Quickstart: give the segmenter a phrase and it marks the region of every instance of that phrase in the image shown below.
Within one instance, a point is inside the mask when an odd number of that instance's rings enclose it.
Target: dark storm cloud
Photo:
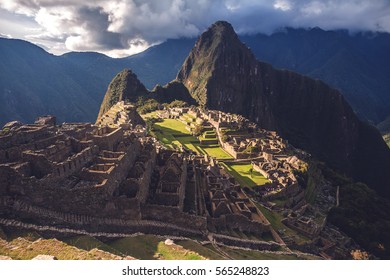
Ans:
[[[109,23],[109,15],[100,7],[82,7],[77,9],[74,14],[74,24],[81,27],[83,29],[88,31],[82,39],[87,41],[81,42],[77,45],[77,49],[81,50],[88,49],[88,45],[85,45],[85,43],[95,44],[99,46],[101,50],[120,49],[128,48],[127,44],[121,40],[121,34],[113,32],[108,31]]]
[[[91,50],[102,51],[108,54],[121,56],[139,51],[152,44],[171,38],[196,36],[217,20],[226,20],[232,23],[238,33],[270,33],[279,28],[287,26],[296,27],[311,27],[318,26],[324,29],[339,29],[385,31],[390,32],[390,5],[389,0],[348,0],[341,1],[329,0],[198,0],[98,0],[91,1],[65,0],[1,0],[0,7],[9,12],[25,15],[35,20],[41,28],[40,34],[33,34],[30,38],[39,38],[48,43],[57,42],[56,47],[61,48],[60,41],[65,42],[61,47],[71,50]],[[13,33],[6,30],[0,30],[3,34]]]

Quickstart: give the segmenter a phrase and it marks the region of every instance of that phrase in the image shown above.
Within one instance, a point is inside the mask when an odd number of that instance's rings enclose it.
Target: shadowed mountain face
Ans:
[[[241,43],[230,24],[226,22],[217,22],[201,35],[179,72],[177,78],[188,88],[191,95],[203,106],[224,111],[241,114],[256,122],[264,128],[277,131],[295,146],[302,148],[339,170],[355,178],[368,184],[380,193],[390,196],[390,177],[387,171],[390,167],[390,152],[377,130],[361,122],[339,92],[321,81],[312,79],[286,70],[277,70],[268,64],[257,61],[252,53],[245,45]]]
[[[365,32],[350,34],[346,30],[330,31],[325,31],[319,28],[308,29],[298,29],[286,28],[285,30],[269,35],[259,34],[248,36],[242,36],[241,39],[253,52],[260,61],[265,61],[278,68],[288,69],[314,78],[318,78],[335,88],[339,89],[351,105],[360,118],[368,120],[376,124],[386,118],[390,111],[390,81],[387,76],[390,71],[390,34]]]

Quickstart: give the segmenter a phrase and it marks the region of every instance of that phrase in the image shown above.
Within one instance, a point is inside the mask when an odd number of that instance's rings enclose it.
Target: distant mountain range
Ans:
[[[45,114],[56,114],[60,121],[94,121],[105,92],[110,81],[116,74],[125,68],[131,69],[149,90],[157,84],[165,84],[174,78],[187,55],[195,42],[195,39],[181,39],[169,40],[159,45],[150,48],[142,53],[125,58],[116,59],[97,53],[85,52],[81,53],[73,52],[58,56],[51,55],[39,47],[25,41],[0,38],[0,124],[16,119],[30,123],[35,117]],[[259,34],[239,37],[248,46],[259,60],[270,63],[276,67],[289,69],[312,77],[321,79],[342,92],[360,118],[375,124],[382,122],[390,115],[390,80],[387,76],[390,72],[390,33],[359,33],[352,35],[345,31],[326,31],[316,28],[309,30],[288,28],[270,35]],[[387,125],[382,125],[383,130],[390,129]]]
[[[12,120],[19,120],[25,122],[31,122],[38,116],[48,114],[55,114],[60,121],[95,121],[103,97],[109,83],[116,74],[125,68],[133,69],[147,86],[151,88],[157,83],[164,84],[175,76],[185,57],[193,45],[193,40],[184,40],[168,41],[156,47],[152,47],[143,53],[126,58],[114,59],[98,53],[68,53],[61,56],[55,56],[46,52],[41,48],[25,41],[0,38],[0,125]]]

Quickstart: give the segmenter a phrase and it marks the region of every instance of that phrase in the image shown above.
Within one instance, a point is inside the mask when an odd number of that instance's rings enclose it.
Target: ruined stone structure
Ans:
[[[233,232],[245,232],[260,239],[270,231],[270,224],[232,178],[225,178],[219,171],[220,166],[210,159],[179,152],[166,150],[156,143],[156,139],[145,136],[145,128],[139,120],[139,116],[132,105],[121,102],[115,105],[94,124],[86,123],[65,123],[57,126],[54,117],[46,116],[38,119],[35,124],[27,125],[16,122],[7,124],[0,136],[0,216],[8,226],[16,219],[16,225],[35,224],[29,226],[40,228],[50,225],[56,231],[85,230],[90,233],[99,232],[127,232],[161,233],[184,236],[199,236],[205,238],[211,232],[218,234],[218,239],[235,244],[234,237],[228,237]],[[245,247],[277,247],[277,243],[268,245],[244,239],[237,243]]]
[[[262,214],[235,181],[234,178],[228,178],[222,175],[218,166],[212,163],[207,167],[206,178],[206,189],[203,191],[207,192],[205,196],[207,208],[209,212],[209,222],[215,227],[217,231],[236,230],[249,233],[257,234],[261,236],[264,232],[270,232],[270,225],[269,223]]]

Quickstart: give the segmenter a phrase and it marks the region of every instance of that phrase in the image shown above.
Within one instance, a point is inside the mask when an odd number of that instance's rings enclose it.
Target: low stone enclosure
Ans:
[[[207,238],[209,233],[213,233],[217,242],[248,248],[278,249],[277,243],[264,241],[264,235],[271,236],[272,226],[232,176],[228,177],[221,171],[221,167],[211,158],[164,149],[156,140],[140,132],[139,120],[135,110],[124,103],[116,106],[112,112],[104,115],[96,124],[82,123],[65,123],[57,126],[54,118],[49,116],[39,119],[34,125],[26,125],[19,123],[10,123],[0,136],[0,217],[5,221],[13,220],[23,224],[31,224],[39,227],[52,226],[58,230],[65,229],[85,230],[90,233],[103,232],[109,233],[138,232]],[[241,233],[249,238],[236,238]]]

